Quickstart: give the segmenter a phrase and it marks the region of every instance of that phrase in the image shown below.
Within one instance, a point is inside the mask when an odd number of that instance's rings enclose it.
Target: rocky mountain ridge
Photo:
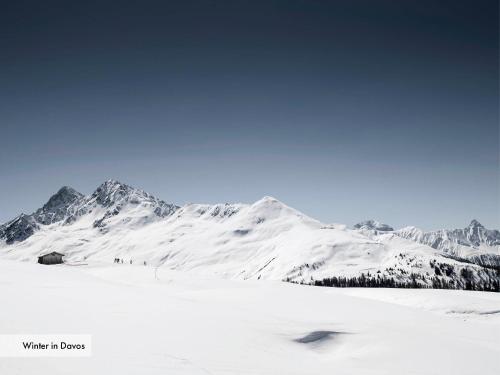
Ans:
[[[31,214],[27,215],[23,213],[14,219],[0,226],[0,240],[5,240],[7,244],[12,244],[17,241],[23,241],[35,233],[40,227],[56,223],[71,224],[81,217],[94,210],[102,210],[102,215],[93,222],[95,227],[105,227],[107,219],[118,214],[123,209],[128,206],[144,206],[156,217],[163,218],[173,213],[179,207],[167,203],[145,192],[115,180],[110,179],[101,184],[91,195],[85,196],[68,186],[64,186],[60,189],[40,208]]]

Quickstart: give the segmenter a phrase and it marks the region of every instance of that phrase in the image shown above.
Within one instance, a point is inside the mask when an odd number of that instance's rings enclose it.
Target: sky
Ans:
[[[399,227],[414,225],[424,229],[463,228],[474,218],[489,228],[500,228],[498,76],[498,1],[482,1],[340,1],[181,1],[91,1],[67,2],[13,1],[2,5],[0,25],[0,223],[37,209],[64,184],[88,195],[104,180],[112,178],[145,190],[171,203],[253,202],[268,194],[321,221],[352,224],[371,218]]]

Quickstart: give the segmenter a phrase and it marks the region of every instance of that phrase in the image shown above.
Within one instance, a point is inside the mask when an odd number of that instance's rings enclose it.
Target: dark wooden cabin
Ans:
[[[45,254],[38,257],[38,263],[41,264],[50,265],[55,264],[59,264],[63,263],[63,256],[65,255],[57,252],[50,252],[52,253]]]

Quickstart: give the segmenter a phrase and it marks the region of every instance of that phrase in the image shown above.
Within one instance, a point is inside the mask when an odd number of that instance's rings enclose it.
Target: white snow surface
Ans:
[[[180,207],[164,202],[143,191],[109,179],[88,196],[79,196],[67,209],[67,218],[48,225],[37,224],[37,230],[26,239],[9,244],[0,240],[0,258],[36,262],[38,256],[54,251],[64,254],[66,263],[112,263],[116,257],[126,263],[154,265],[176,270],[194,271],[199,275],[216,275],[230,279],[260,279],[281,280],[308,283],[334,276],[358,276],[362,273],[389,277],[408,282],[410,273],[420,274],[427,278],[434,275],[434,268],[430,265],[430,261],[452,264],[457,272],[449,278],[457,277],[462,266],[472,269],[474,280],[483,280],[488,277],[478,265],[466,264],[444,257],[442,252],[410,239],[403,238],[390,231],[352,230],[341,224],[323,224],[271,197],[265,197],[252,204],[190,204]]]
[[[219,204],[215,205],[189,204],[182,207],[169,216],[162,218],[153,214],[150,205],[132,204],[121,204],[119,213],[100,219],[113,208],[95,205],[70,223],[61,222],[42,227],[26,240],[9,245],[0,245],[0,254],[7,259],[35,262],[39,255],[53,251],[65,254],[65,261],[69,263],[112,263],[116,256],[128,263],[159,265],[167,268],[221,276],[236,279],[263,279],[305,281],[338,275],[358,275],[362,272],[373,272],[394,265],[400,252],[409,252],[427,259],[438,255],[434,249],[390,234],[371,238],[363,232],[349,229],[340,225],[325,225],[311,218],[271,197],[266,197],[252,204]],[[104,225],[96,227],[92,224],[101,219]],[[422,270],[429,266],[422,260]]]
[[[206,276],[194,278],[192,274],[147,266],[121,264],[81,266],[58,265],[46,266],[31,263],[0,260],[0,331],[4,334],[92,334],[92,356],[85,358],[0,358],[0,374],[12,375],[51,374],[144,374],[206,374],[313,375],[318,374],[373,375],[410,374],[497,375],[500,370],[500,294],[496,293],[438,290],[321,288],[264,280],[230,280]],[[184,211],[189,216],[201,207],[196,206]],[[303,225],[315,226],[314,221]]]

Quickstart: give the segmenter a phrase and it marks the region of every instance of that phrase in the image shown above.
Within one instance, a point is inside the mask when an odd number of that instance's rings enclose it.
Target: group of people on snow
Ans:
[[[123,264],[124,262],[124,260],[119,258],[114,258],[114,263]],[[131,258],[129,262],[131,264],[133,264],[133,262]],[[146,261],[145,261],[143,263],[146,267],[147,263]]]

